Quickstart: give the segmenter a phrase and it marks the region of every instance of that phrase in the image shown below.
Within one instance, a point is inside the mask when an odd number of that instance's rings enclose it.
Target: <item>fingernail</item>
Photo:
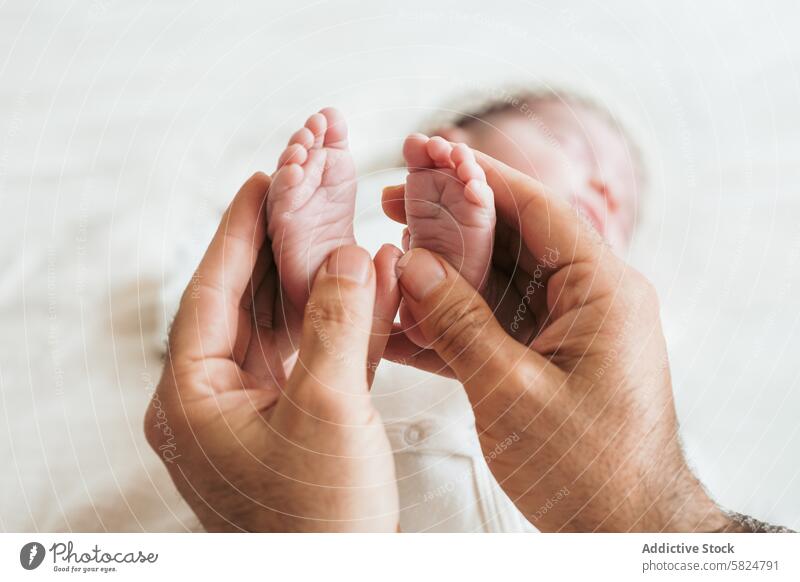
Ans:
[[[358,284],[362,285],[366,283],[369,277],[371,265],[371,260],[369,254],[364,250],[357,246],[346,246],[338,249],[329,257],[326,268],[327,273],[338,278],[346,279]]]
[[[396,268],[397,275],[404,290],[408,293],[417,301],[422,300],[445,279],[446,273],[439,261],[430,253],[422,249],[416,249],[408,252],[398,261]]]

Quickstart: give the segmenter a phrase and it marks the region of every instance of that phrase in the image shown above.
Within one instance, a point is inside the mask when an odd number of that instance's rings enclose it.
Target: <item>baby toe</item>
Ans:
[[[427,150],[427,143],[430,141],[428,137],[422,134],[411,134],[405,140],[403,147],[403,155],[408,167],[409,171],[431,168],[434,167],[434,162]]]
[[[439,136],[435,136],[427,142],[427,151],[432,160],[434,161],[437,167],[444,168],[451,168],[452,164],[451,160],[452,148],[451,144]]]
[[[475,161],[467,161],[469,162],[460,163],[457,167],[456,171],[459,178],[462,182],[466,183],[472,180],[480,180],[485,181],[485,175],[481,167]]]
[[[455,164],[461,164],[475,160],[474,155],[472,151],[466,144],[460,143],[453,148],[452,159]]]
[[[298,144],[302,146],[307,149],[311,148],[314,143],[314,135],[311,130],[306,127],[303,127],[295,132],[291,137],[288,143],[288,145]]]
[[[490,208],[493,203],[493,192],[489,186],[484,180],[474,179],[468,181],[465,188],[465,198],[469,201],[484,208]]]
[[[303,168],[299,165],[295,163],[291,163],[281,167],[274,176],[270,189],[273,197],[279,195],[287,190],[295,187],[302,181],[304,174]]]
[[[347,146],[348,130],[344,117],[340,111],[332,107],[321,109],[320,113],[326,118],[327,130],[324,137],[324,145],[327,147],[335,147],[342,148]]]
[[[288,164],[296,164],[303,165],[308,157],[308,153],[306,148],[300,144],[295,143],[295,144],[290,145],[284,150],[279,159],[278,164],[278,169]]]
[[[309,117],[304,126],[308,128],[314,137],[314,142],[312,147],[322,147],[327,126],[327,119],[322,113],[315,113]]]

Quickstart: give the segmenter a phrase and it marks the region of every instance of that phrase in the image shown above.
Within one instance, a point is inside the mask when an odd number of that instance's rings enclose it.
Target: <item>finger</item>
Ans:
[[[383,357],[395,363],[413,367],[431,373],[450,378],[455,378],[454,372],[450,369],[433,349],[423,349],[408,339],[399,327],[395,326],[386,346]]]
[[[271,318],[271,313],[265,313],[265,291],[269,289],[269,285],[264,285],[264,281],[275,269],[270,244],[264,244],[259,253],[247,288],[240,304],[239,317],[239,323],[232,358],[240,367],[244,364],[248,356],[248,348],[251,344],[251,337],[256,333],[259,321],[263,322],[267,317]],[[269,278],[274,280],[274,275]]]
[[[373,309],[375,301],[375,272],[372,260],[367,251],[354,245],[340,247],[332,253],[317,275],[305,311],[299,356],[288,383],[289,387],[309,386],[326,387],[338,392],[367,392],[367,359],[373,321]]]
[[[276,266],[273,262],[255,291],[250,312],[252,331],[246,349],[246,356],[241,367],[266,384],[278,386],[284,385],[285,379],[285,371],[282,364],[285,355],[281,351],[277,340],[279,336],[277,329],[281,324],[275,308],[278,283]]]
[[[402,232],[402,236],[401,245],[403,252],[407,252],[410,247],[410,232],[407,226]]]
[[[405,186],[403,185],[384,187],[382,194],[382,207],[385,214],[391,219],[402,224],[407,224],[405,205]]]
[[[569,203],[550,192],[538,181],[478,151],[474,151],[475,158],[486,174],[486,179],[494,194],[498,219],[520,232],[525,245],[537,261],[546,261],[548,268],[555,269],[577,262],[594,261],[603,252],[604,246],[601,237],[586,225],[577,212]]]
[[[248,288],[259,252],[266,238],[265,223],[263,216],[270,178],[259,171],[246,181],[229,206],[201,262],[184,294],[170,334],[169,357],[174,362],[207,358],[232,358],[243,308],[242,302]]]
[[[413,315],[427,342],[466,387],[471,398],[492,390],[524,358],[530,357],[535,365],[544,366],[545,362],[539,355],[531,352],[508,335],[500,326],[491,310],[475,289],[470,286],[446,261],[425,249],[414,249],[404,255],[398,263],[398,273],[403,300]]]
[[[375,306],[373,318],[372,331],[368,351],[368,381],[371,385],[376,370],[383,356],[384,350],[391,334],[392,328],[400,301],[400,294],[396,272],[396,263],[402,255],[401,251],[392,245],[387,244],[382,246],[376,255],[374,261],[376,280]]]
[[[429,347],[424,335],[417,323],[412,312],[406,303],[401,303],[399,311],[400,321],[400,327],[406,338],[421,348],[425,348]]]

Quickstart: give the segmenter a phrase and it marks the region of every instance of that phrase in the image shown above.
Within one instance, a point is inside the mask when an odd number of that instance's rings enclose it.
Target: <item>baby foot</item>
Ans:
[[[406,249],[421,247],[442,255],[473,286],[480,291],[484,290],[494,242],[495,213],[493,195],[482,169],[477,163],[472,150],[462,143],[452,147],[450,143],[439,137],[430,138],[416,133],[406,139],[403,151],[409,170],[405,191],[405,201],[407,228],[403,243]]]
[[[403,147],[403,153],[409,170],[405,190],[405,204],[407,224],[403,242],[404,251],[420,247],[441,254],[479,293],[485,290],[494,242],[495,212],[493,194],[482,168],[477,164],[472,150],[462,143],[454,146],[440,137],[429,138],[419,133],[407,137]],[[401,323],[410,339],[421,345],[423,340],[407,309],[401,306]]]
[[[337,247],[354,243],[353,226],[356,186],[354,162],[348,148],[347,129],[341,113],[331,107],[310,116],[303,127],[293,134],[279,159],[277,171],[274,175],[267,202],[268,231],[283,290],[287,301],[301,313],[307,301],[313,279],[325,258]]]

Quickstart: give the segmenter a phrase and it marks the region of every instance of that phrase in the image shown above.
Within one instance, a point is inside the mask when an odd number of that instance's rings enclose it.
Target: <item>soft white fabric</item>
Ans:
[[[661,292],[679,414],[690,459],[711,491],[723,504],[770,521],[800,527],[799,394],[796,370],[800,236],[797,228],[800,139],[798,132],[797,9],[792,1],[763,3],[561,2],[488,3],[477,0],[387,2],[108,3],[12,2],[0,6],[0,190],[2,198],[0,399],[0,530],[184,530],[198,527],[141,435],[141,418],[148,396],[159,376],[161,346],[179,284],[187,279],[221,211],[240,182],[255,169],[270,169],[288,135],[314,108],[335,103],[348,115],[361,176],[358,229],[361,242],[373,248],[399,232],[378,213],[379,185],[397,178],[398,147],[404,135],[422,125],[444,103],[467,92],[489,94],[499,85],[550,82],[586,90],[625,116],[643,142],[652,166],[651,186],[630,260],[653,279]],[[488,478],[470,431],[469,410],[458,386],[386,365],[375,393],[397,450],[406,530],[490,530],[526,528]]]

